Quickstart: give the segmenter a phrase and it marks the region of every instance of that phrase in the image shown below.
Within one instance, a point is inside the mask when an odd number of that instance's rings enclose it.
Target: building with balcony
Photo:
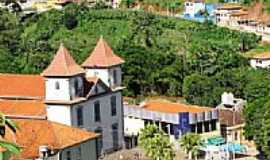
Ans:
[[[165,102],[157,101],[149,101],[138,106],[136,105],[124,105],[124,124],[125,140],[128,147],[132,147],[136,144],[136,140],[139,134],[141,129],[146,125],[150,123],[156,124],[158,126],[169,135],[171,142],[177,144],[177,140],[186,133],[191,132],[195,133],[202,134],[204,138],[215,136],[219,135],[219,128],[218,113],[216,109],[209,108],[207,107],[203,107],[178,103]]]

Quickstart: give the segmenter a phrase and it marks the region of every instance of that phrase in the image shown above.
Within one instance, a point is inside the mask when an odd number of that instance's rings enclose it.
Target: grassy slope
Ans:
[[[99,10],[95,11],[88,11],[82,14],[78,14],[78,26],[71,30],[67,29],[62,22],[63,16],[63,12],[55,11],[44,13],[27,25],[21,37],[26,37],[24,40],[29,48],[23,52],[30,54],[30,62],[28,62],[28,68],[36,68],[30,73],[39,73],[48,65],[58,47],[60,42],[65,42],[64,43],[74,56],[78,63],[82,63],[84,59],[88,56],[94,47],[99,36],[103,35],[114,50],[118,53],[119,49],[128,36],[130,36],[132,27],[134,27],[131,22],[133,12],[117,10]],[[223,48],[229,51],[239,52],[238,48],[241,41],[239,38],[239,32],[230,30],[225,28],[219,28],[212,25],[210,26],[203,24],[167,17],[158,17],[158,22],[157,24],[163,32],[161,35],[157,35],[155,47],[147,48],[155,52],[159,52],[163,54],[170,53],[177,53],[186,48],[191,52],[193,52],[193,48],[205,48],[211,52],[211,50],[223,50]],[[42,49],[38,49],[37,45],[42,47],[45,45],[49,46]],[[140,29],[136,34],[142,34]],[[35,45],[31,48],[33,41]],[[37,65],[37,64],[46,63],[43,65]]]
[[[249,57],[251,57],[255,55],[263,52],[270,51],[270,44],[262,44],[260,45],[259,45],[255,48],[245,53],[244,56]]]

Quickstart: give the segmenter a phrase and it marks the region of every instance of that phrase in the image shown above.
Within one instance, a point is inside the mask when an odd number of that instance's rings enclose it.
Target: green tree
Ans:
[[[127,8],[130,8],[135,4],[136,0],[122,0],[121,2],[121,6],[123,6]]]
[[[175,154],[172,145],[169,141],[169,137],[155,125],[148,125],[143,129],[142,129],[140,134],[139,137],[139,145],[146,151],[146,155],[150,157],[154,160],[173,160],[175,156]]]
[[[188,159],[190,159],[190,160],[194,158],[197,159],[197,157],[199,149],[202,145],[202,141],[200,135],[193,133],[186,133],[186,134],[182,136],[180,140],[180,144],[186,152],[188,155]]]
[[[1,155],[4,160],[8,160],[11,155],[15,154],[19,154],[21,150],[21,148],[16,144],[15,143],[4,140],[5,132],[8,127],[14,134],[18,128],[18,126],[11,120],[7,118],[6,118],[4,114],[0,113],[0,134],[3,139],[1,140],[0,141],[0,147],[4,149],[5,150],[2,155]]]
[[[141,45],[144,47],[151,47],[157,43],[157,36],[161,35],[162,33],[161,27],[159,23],[159,19],[153,14],[142,12],[134,12],[131,20],[132,26],[131,31],[131,35],[130,39],[135,41],[135,45]]]

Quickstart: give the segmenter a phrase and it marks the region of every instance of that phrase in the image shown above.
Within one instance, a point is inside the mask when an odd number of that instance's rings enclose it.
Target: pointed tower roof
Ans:
[[[59,48],[50,65],[43,71],[42,76],[62,76],[67,77],[76,75],[82,73],[84,73],[84,71],[75,61],[72,57],[69,52],[64,46],[62,43],[61,43]]]
[[[115,54],[111,48],[103,38],[102,35],[96,45],[96,46],[90,55],[84,62],[82,65],[84,67],[107,67],[117,65],[124,63],[124,60]]]

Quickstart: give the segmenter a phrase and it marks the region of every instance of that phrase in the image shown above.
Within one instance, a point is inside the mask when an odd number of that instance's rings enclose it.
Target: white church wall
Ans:
[[[118,124],[118,143],[119,149],[122,145],[123,141],[123,114],[122,101],[122,97],[121,92],[112,92],[114,93],[109,93],[98,96],[91,98],[87,101],[79,104],[76,104],[72,109],[72,125],[75,126],[77,125],[77,117],[76,108],[81,107],[83,108],[83,125],[78,127],[83,128],[84,128],[90,131],[94,131],[98,129],[99,127],[102,128],[102,132],[103,150],[105,151],[109,151],[113,150],[112,124]],[[100,122],[95,122],[94,116],[94,105],[98,100],[100,104],[100,114],[101,119]],[[116,106],[117,114],[114,116],[111,115],[111,96],[116,96]]]
[[[71,122],[71,106],[67,105],[50,105],[48,103],[46,107],[48,120],[64,124],[71,126],[72,125]]]
[[[109,86],[109,82],[108,77],[109,79],[109,73],[107,68],[101,69],[88,68],[84,69],[86,70],[86,77],[99,77],[105,84]]]
[[[49,77],[51,78],[46,78],[45,82],[46,90],[46,100],[60,100],[64,101],[65,100],[67,101],[71,99],[70,94],[69,88],[70,84],[69,79],[67,78],[53,78]]]

